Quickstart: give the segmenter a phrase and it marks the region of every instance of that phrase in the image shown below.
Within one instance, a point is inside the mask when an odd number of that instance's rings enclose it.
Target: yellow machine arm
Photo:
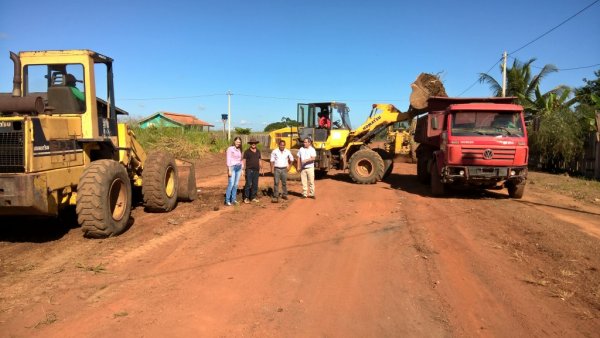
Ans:
[[[411,119],[412,117],[410,113],[403,113],[391,104],[373,104],[373,108],[369,117],[366,122],[351,132],[348,138],[350,142],[361,142],[365,143],[369,141],[385,128],[395,123]]]

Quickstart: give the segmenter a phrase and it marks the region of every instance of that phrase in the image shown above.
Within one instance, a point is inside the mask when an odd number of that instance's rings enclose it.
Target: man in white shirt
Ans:
[[[315,199],[314,167],[314,162],[316,158],[316,150],[312,146],[312,140],[309,138],[305,138],[303,141],[303,148],[300,149],[298,153],[297,167],[300,171],[303,190],[302,194],[303,198],[309,197]]]
[[[279,182],[281,182],[282,191],[281,196],[282,199],[287,200],[287,172],[288,172],[290,163],[293,163],[294,159],[290,151],[285,148],[286,144],[285,140],[280,140],[278,144],[278,148],[272,151],[270,160],[271,166],[271,172],[273,172],[274,178],[274,187],[273,191],[272,202],[276,203],[279,202],[279,191],[278,193]]]

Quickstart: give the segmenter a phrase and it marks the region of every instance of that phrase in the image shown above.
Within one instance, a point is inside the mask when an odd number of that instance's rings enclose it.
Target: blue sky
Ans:
[[[160,111],[192,114],[219,127],[221,114],[228,112],[226,91],[231,90],[232,125],[261,131],[266,124],[288,117],[295,119],[297,102],[342,101],[351,106],[351,119],[355,127],[367,118],[372,103],[392,103],[402,110],[407,109],[411,83],[420,72],[440,73],[450,96],[487,96],[491,93],[487,85],[478,83],[464,93],[478,78],[478,73],[487,72],[501,57],[503,51],[512,52],[536,38],[594,1],[590,0],[556,1],[410,1],[298,1],[281,0],[179,1],[54,1],[1,1],[0,6],[0,92],[10,92],[12,87],[12,65],[8,52],[51,49],[90,49],[114,58],[116,104],[135,117],[144,117]],[[533,66],[553,64],[562,69],[600,64],[600,1],[568,22],[534,43],[512,55],[520,60],[537,59]],[[553,73],[544,80],[542,90],[548,90],[558,85],[583,86],[583,78],[592,79],[598,67]],[[489,73],[500,80],[499,65]]]

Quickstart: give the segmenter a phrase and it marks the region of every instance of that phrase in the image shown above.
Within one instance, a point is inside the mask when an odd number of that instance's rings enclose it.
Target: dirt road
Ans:
[[[275,204],[264,198],[258,203],[233,207],[222,207],[225,178],[221,158],[202,161],[197,174],[201,191],[199,201],[181,205],[170,214],[147,214],[139,207],[134,210],[132,227],[119,237],[102,240],[83,240],[80,229],[42,221],[3,220],[0,229],[0,337],[202,336],[311,337],[450,337],[455,336],[598,337],[600,323],[600,204],[578,202],[529,184],[523,200],[508,200],[505,191],[468,193],[458,192],[444,198],[430,198],[427,187],[417,184],[414,165],[398,163],[388,181],[366,186],[352,184],[342,172],[317,181],[317,200],[299,199],[299,183],[291,183],[292,196],[288,202]],[[261,176],[261,184],[268,188],[273,178]]]

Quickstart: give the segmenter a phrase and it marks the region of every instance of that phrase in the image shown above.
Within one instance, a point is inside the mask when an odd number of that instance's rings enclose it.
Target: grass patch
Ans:
[[[546,286],[550,283],[548,281],[541,279],[540,279],[534,277],[528,276],[522,279],[526,283],[539,286]]]
[[[37,328],[43,325],[49,325],[57,321],[58,319],[57,315],[54,313],[47,313],[46,316],[46,318],[40,321],[36,324],[35,323],[34,328]]]
[[[572,197],[578,200],[595,203],[600,203],[600,181],[579,177],[573,177],[562,174],[553,174],[529,171],[528,184],[532,184],[543,189],[549,190]]]
[[[106,269],[102,263],[99,264],[95,266],[86,266],[80,263],[79,262],[76,266],[76,267],[85,271],[88,271],[96,273],[94,274],[105,272],[106,270]]]
[[[564,301],[570,298],[574,295],[574,292],[568,291],[559,289],[557,290],[552,291],[552,296],[555,297],[559,298]]]

